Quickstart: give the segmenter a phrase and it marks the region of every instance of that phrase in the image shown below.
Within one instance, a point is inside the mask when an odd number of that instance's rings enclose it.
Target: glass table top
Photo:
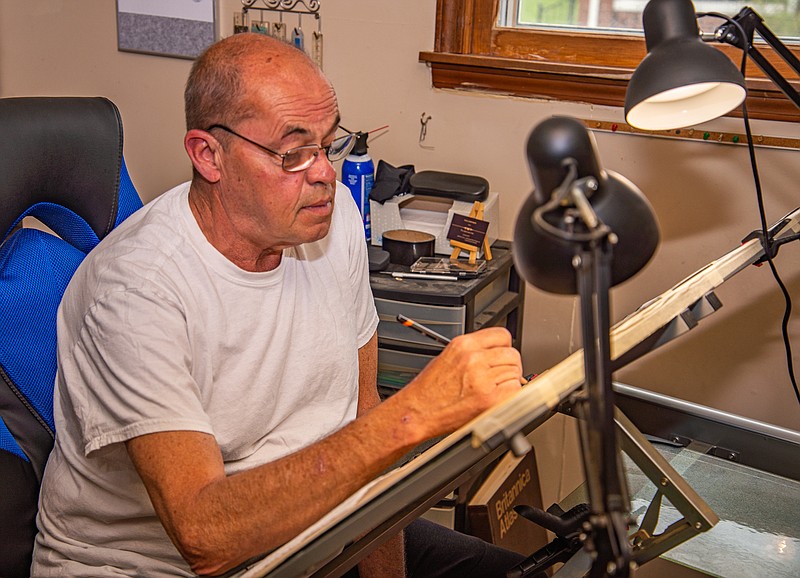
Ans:
[[[662,555],[666,559],[711,576],[751,578],[757,576],[800,578],[800,482],[692,450],[663,444],[654,444],[672,466],[707,503],[720,519],[719,523],[707,532],[698,534]],[[631,512],[638,526],[656,492],[656,487],[626,455],[625,464],[631,498]],[[656,534],[683,516],[664,498]],[[583,485],[565,500],[566,505],[577,503],[577,494],[586,496]]]

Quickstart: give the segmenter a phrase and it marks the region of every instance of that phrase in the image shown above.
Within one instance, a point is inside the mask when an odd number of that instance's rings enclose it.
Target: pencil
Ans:
[[[408,278],[430,280],[459,281],[459,277],[452,275],[443,275],[424,273],[411,273],[387,271],[382,271],[383,274],[391,275],[396,279],[403,279]]]
[[[446,345],[450,343],[450,339],[415,321],[401,314],[397,314],[397,319],[403,326],[409,327],[429,337],[442,344]]]

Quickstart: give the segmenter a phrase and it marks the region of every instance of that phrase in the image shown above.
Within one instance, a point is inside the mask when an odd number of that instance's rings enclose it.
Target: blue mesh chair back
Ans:
[[[0,284],[0,489],[0,577],[28,576],[35,533],[39,489],[44,467],[54,441],[53,388],[56,371],[56,312],[66,286],[85,255],[118,224],[142,205],[124,165],[122,124],[118,108],[106,98],[36,97],[0,99]],[[33,217],[54,232],[21,226],[24,217]]]

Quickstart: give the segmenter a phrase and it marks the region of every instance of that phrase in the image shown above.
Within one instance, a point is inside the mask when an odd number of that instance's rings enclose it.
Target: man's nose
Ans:
[[[324,150],[320,150],[307,170],[307,176],[311,182],[323,182],[327,184],[330,184],[334,182],[336,177],[336,171]]]

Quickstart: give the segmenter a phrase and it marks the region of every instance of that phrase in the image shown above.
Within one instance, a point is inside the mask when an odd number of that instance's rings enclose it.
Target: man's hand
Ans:
[[[510,333],[504,328],[494,327],[456,337],[417,377],[394,397],[409,409],[405,419],[415,421],[422,439],[449,433],[519,390],[522,379],[521,357],[518,351],[511,346],[512,340]]]

